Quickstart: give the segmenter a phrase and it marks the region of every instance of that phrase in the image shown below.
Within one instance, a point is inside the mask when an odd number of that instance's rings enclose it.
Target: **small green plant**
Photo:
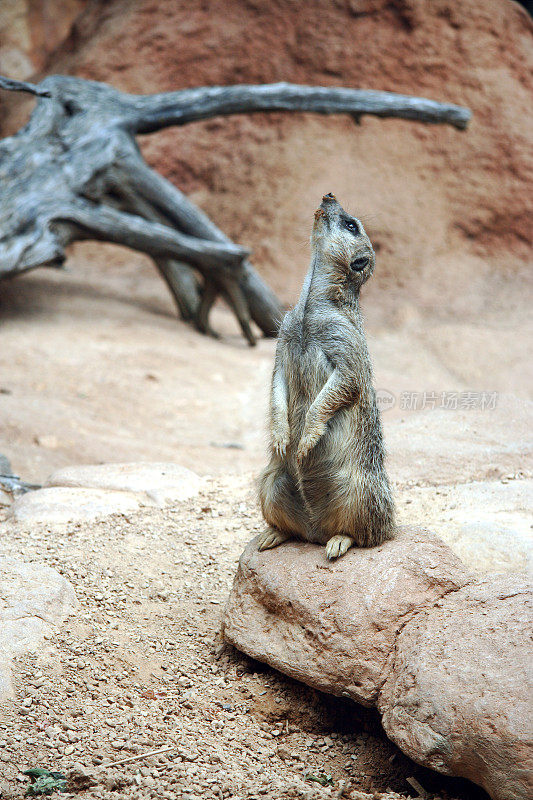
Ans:
[[[307,780],[315,782],[325,787],[328,786],[333,785],[334,782],[331,774],[327,775],[323,774],[317,776],[307,772],[306,777]]]
[[[51,772],[43,768],[34,768],[24,771],[24,774],[30,777],[31,782],[26,791],[25,796],[38,796],[49,795],[55,792],[62,792],[66,791],[66,776],[58,772]]]

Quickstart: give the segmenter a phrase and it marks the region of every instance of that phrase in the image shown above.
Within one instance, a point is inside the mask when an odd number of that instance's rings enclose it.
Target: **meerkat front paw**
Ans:
[[[314,448],[325,431],[326,427],[325,425],[323,426],[316,426],[311,430],[307,432],[304,431],[299,443],[296,457],[299,464],[300,464],[312,448]]]
[[[261,551],[274,548],[291,538],[291,534],[285,533],[275,529],[268,529],[260,535],[258,541],[258,550]]]
[[[286,433],[278,434],[273,434],[272,439],[272,448],[275,453],[281,458],[285,457],[290,441],[290,435],[288,431]]]
[[[298,464],[301,464],[304,459],[315,444],[316,442],[311,437],[307,436],[302,438],[299,443],[297,451],[296,457]]]
[[[353,539],[346,535],[336,535],[329,539],[326,545],[326,557],[330,560],[336,559],[345,554],[350,547],[355,543]]]

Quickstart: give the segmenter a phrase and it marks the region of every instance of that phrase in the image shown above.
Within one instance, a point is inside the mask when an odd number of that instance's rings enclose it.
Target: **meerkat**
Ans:
[[[392,537],[394,529],[394,505],[384,465],[384,451],[381,424],[372,382],[372,372],[359,305],[360,288],[373,273],[375,261],[374,251],[360,221],[345,212],[332,194],[326,194],[315,214],[311,239],[312,259],[298,302],[285,316],[279,332],[271,388],[270,417],[271,449],[270,461],[260,477],[259,490],[262,513],[269,527],[259,538],[259,550],[272,549],[292,537],[325,545],[327,559],[339,558],[352,546],[375,546]]]

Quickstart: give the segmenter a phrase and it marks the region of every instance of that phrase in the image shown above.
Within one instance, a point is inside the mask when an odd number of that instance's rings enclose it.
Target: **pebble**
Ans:
[[[64,750],[64,754],[68,756],[69,755],[71,755],[74,751],[75,749],[73,745],[67,745]]]

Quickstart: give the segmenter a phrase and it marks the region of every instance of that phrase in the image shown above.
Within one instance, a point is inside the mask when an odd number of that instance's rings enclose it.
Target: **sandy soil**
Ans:
[[[226,310],[216,309],[215,325],[225,336],[220,342],[201,337],[175,319],[167,291],[148,262],[118,249],[79,246],[65,274],[38,272],[0,287],[2,324],[0,448],[23,479],[40,482],[56,468],[69,464],[143,460],[180,462],[206,477],[202,496],[164,511],[150,510],[91,523],[56,526],[3,522],[1,551],[52,564],[74,583],[81,609],[39,655],[19,659],[15,668],[17,700],[0,711],[0,767],[4,797],[23,795],[20,770],[37,764],[66,771],[76,761],[96,772],[95,797],[238,798],[415,797],[417,792],[405,780],[413,775],[432,797],[470,799],[484,794],[460,782],[451,782],[415,766],[387,741],[372,714],[328,700],[221,646],[219,635],[220,615],[242,547],[262,526],[252,485],[265,456],[265,407],[275,342],[261,341],[256,349],[246,347]],[[527,310],[520,283],[501,285],[515,312],[504,314],[502,297],[474,319],[427,318],[412,304],[394,305],[391,299],[369,290],[365,302],[369,340],[376,367],[376,385],[394,394],[394,408],[384,412],[390,469],[402,521],[421,522],[443,533],[457,530],[457,508],[476,521],[476,503],[493,501],[502,512],[508,482],[519,489],[509,514],[523,507],[529,458],[523,435],[527,429],[527,358],[521,346]],[[401,409],[403,392],[425,392],[469,392],[498,392],[496,409]],[[171,751],[111,769],[101,765],[169,745]],[[323,788],[307,776],[332,776],[333,786]],[[482,481],[484,495],[467,495]],[[500,395],[511,385],[519,399]]]
[[[221,614],[238,558],[247,540],[262,528],[249,475],[206,480],[199,498],[164,511],[152,510],[93,523],[56,527],[5,523],[1,554],[19,554],[54,566],[75,585],[81,608],[39,654],[18,659],[15,669],[17,700],[0,709],[0,768],[2,797],[21,797],[24,786],[21,770],[35,765],[66,772],[74,763],[81,763],[99,782],[85,797],[152,797],[185,800],[220,798],[344,798],[397,800],[417,794],[405,779],[415,777],[432,798],[485,798],[484,793],[463,782],[449,780],[416,766],[385,738],[372,712],[322,696],[221,645],[219,630]],[[167,746],[169,752],[114,767],[110,763]],[[329,780],[330,786],[322,788],[308,776]]]
[[[262,339],[256,348],[248,348],[229,313],[222,307],[215,309],[214,326],[223,336],[221,342],[202,337],[176,319],[170,297],[148,259],[115,247],[90,244],[75,247],[66,272],[38,271],[0,285],[0,313],[3,346],[0,351],[0,449],[11,461],[14,471],[28,481],[42,482],[54,469],[71,464],[146,460],[179,462],[203,475],[257,471],[263,462],[266,444],[265,413],[275,342]],[[376,388],[393,394],[393,405],[383,412],[385,427],[432,411],[431,421],[445,434],[465,412],[460,405],[474,404],[472,411],[479,415],[482,403],[501,405],[503,393],[526,400],[533,398],[533,378],[527,346],[533,335],[529,301],[530,279],[524,275],[506,279],[494,277],[484,303],[459,313],[425,313],[424,295],[433,288],[424,283],[412,300],[401,299],[398,292],[368,284],[363,299],[369,345],[374,363]],[[445,414],[439,408],[451,392],[475,392],[474,398],[458,397],[458,408]],[[298,278],[300,283],[307,268],[308,248],[303,245]],[[479,419],[505,424],[505,412]],[[406,473],[400,459],[396,460],[397,478],[403,480]],[[515,465],[504,461],[502,471]],[[464,467],[457,458],[457,470]]]

